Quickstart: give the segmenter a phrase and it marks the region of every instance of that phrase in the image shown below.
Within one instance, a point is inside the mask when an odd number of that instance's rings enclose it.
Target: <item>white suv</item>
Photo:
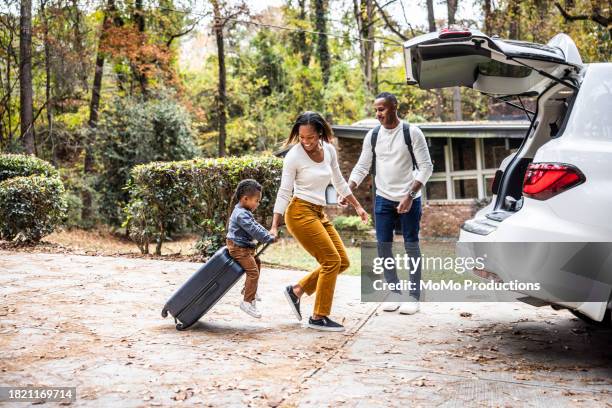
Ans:
[[[404,44],[407,82],[425,89],[459,86],[465,86],[504,100],[524,109],[532,121],[519,150],[503,162],[493,181],[493,201],[462,226],[457,251],[462,256],[495,255],[484,268],[472,272],[479,277],[507,282],[528,280],[541,282],[542,291],[523,293],[521,300],[537,306],[544,305],[566,308],[590,323],[611,324],[612,262],[611,250],[612,234],[612,63],[584,64],[573,41],[566,34],[558,34],[546,45],[506,40],[488,36],[478,31],[443,30],[414,38]],[[600,271],[564,271],[562,267],[576,257],[594,252],[586,243],[598,242],[595,252],[600,254]],[[526,111],[521,99],[525,96],[537,97],[536,112]],[[524,243],[518,246],[499,244],[505,242]],[[554,242],[576,243],[560,246]]]

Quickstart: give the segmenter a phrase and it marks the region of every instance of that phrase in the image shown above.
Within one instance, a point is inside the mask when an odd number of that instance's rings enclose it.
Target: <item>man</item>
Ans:
[[[419,245],[419,233],[421,213],[421,189],[432,174],[433,167],[424,135],[420,129],[401,120],[397,115],[398,101],[392,93],[384,92],[376,96],[374,103],[377,121],[382,125],[369,131],[364,140],[361,155],[349,178],[349,185],[352,191],[362,182],[372,169],[376,190],[374,216],[379,257],[393,257],[392,248],[394,229],[397,222],[401,222],[401,227],[406,253],[415,260],[421,256]],[[411,271],[409,297],[401,294],[399,290],[392,292],[383,306],[384,311],[392,312],[398,310],[402,314],[415,314],[419,309],[421,270],[420,260],[417,267]],[[385,280],[389,283],[399,283],[396,268],[389,268],[384,271]],[[374,155],[372,149],[372,137],[377,130]],[[404,131],[409,132],[411,150],[404,135]]]

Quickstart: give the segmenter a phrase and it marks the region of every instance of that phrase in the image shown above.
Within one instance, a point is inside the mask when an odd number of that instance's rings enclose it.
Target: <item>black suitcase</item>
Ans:
[[[220,249],[203,265],[199,268],[197,272],[180,287],[167,302],[162,311],[162,317],[166,318],[169,312],[174,318],[177,330],[185,330],[194,324],[218,302],[234,285],[244,273],[243,267],[230,256],[228,249],[224,246]],[[266,243],[261,250],[255,256],[259,256],[267,247]]]

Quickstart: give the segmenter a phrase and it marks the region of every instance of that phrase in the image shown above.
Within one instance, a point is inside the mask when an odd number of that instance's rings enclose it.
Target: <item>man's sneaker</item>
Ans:
[[[257,318],[261,318],[261,314],[259,311],[256,307],[256,301],[250,302],[242,301],[240,305],[240,309],[251,316]]]
[[[420,308],[419,303],[419,301],[413,298],[412,297],[412,301],[408,302],[403,302],[400,307],[399,309],[399,313],[401,314],[410,315],[414,314],[418,312]]]
[[[292,285],[290,285],[285,288],[284,293],[286,298],[289,303],[294,314],[299,321],[303,320],[302,319],[302,316],[300,310],[300,298],[294,294]]]
[[[400,303],[398,302],[384,302],[383,305],[383,311],[388,312],[393,312],[400,308]]]
[[[310,317],[309,320],[308,327],[316,330],[325,331],[330,331],[339,332],[344,331],[344,326],[338,323],[333,321],[327,317],[323,317],[315,320]]]

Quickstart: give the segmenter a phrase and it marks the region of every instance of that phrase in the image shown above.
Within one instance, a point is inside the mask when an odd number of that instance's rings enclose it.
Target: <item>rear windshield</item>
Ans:
[[[495,60],[491,60],[485,63],[478,63],[478,70],[479,74],[491,76],[509,77],[516,78],[522,78],[526,77],[530,75],[532,70],[528,67],[506,64]]]
[[[572,110],[564,135],[581,138],[600,139],[612,142],[612,64],[606,63],[589,65],[583,82],[581,86]]]

